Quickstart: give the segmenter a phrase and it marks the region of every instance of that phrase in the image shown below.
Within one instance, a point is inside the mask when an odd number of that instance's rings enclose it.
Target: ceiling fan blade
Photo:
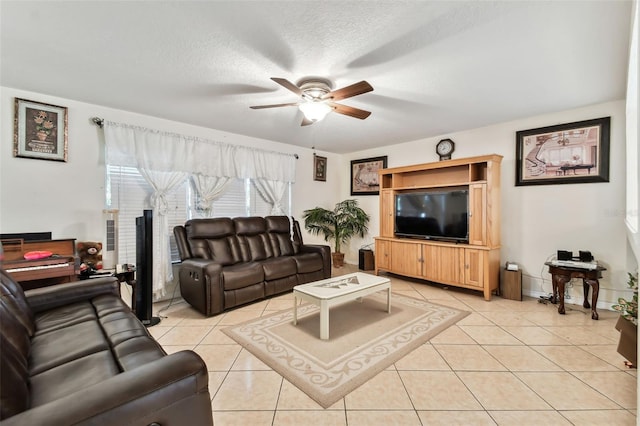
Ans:
[[[371,112],[360,109],[353,107],[340,104],[332,102],[328,102],[328,105],[332,107],[335,112],[345,115],[361,119],[366,119],[371,113]]]
[[[323,96],[322,99],[330,99],[334,101],[344,99],[366,93],[374,90],[372,86],[366,81],[362,81],[346,87],[332,91]]]
[[[279,84],[292,92],[299,96],[302,96],[303,94],[302,90],[297,86],[286,79],[273,77],[271,79],[275,82]]]
[[[288,103],[278,104],[266,105],[250,106],[251,109],[258,109],[273,108],[289,106],[297,106],[298,104],[298,102],[293,102],[295,103]]]
[[[314,121],[310,120],[304,116],[303,115],[303,119],[301,123],[301,126],[306,126],[310,125],[314,123]]]

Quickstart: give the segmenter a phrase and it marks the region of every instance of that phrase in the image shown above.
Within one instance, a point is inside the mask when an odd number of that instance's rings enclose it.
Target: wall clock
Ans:
[[[440,161],[447,160],[451,159],[451,155],[454,150],[455,146],[454,142],[450,139],[444,139],[440,140],[436,146],[436,153],[439,155]]]

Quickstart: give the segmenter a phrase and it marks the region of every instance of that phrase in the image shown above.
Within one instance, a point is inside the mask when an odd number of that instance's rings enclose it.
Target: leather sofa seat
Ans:
[[[311,253],[306,253],[293,256],[293,260],[295,261],[298,273],[311,273],[318,270],[320,266],[320,259],[319,259]]]
[[[109,425],[188,424],[213,425],[206,365],[194,351],[182,351],[168,356],[120,297],[120,284],[116,278],[110,277],[75,282],[25,291],[4,270],[0,269],[1,284],[0,321],[0,425]]]
[[[329,246],[319,245],[307,245],[303,243],[298,222],[286,216],[268,216],[264,217],[249,217],[194,219],[174,228],[174,233],[182,262],[179,273],[180,290],[183,298],[197,310],[207,316],[215,315],[228,309],[288,291],[296,285],[331,277],[331,259]]]
[[[232,265],[225,268],[222,273],[222,283],[225,291],[238,289],[262,283],[264,280],[265,274],[261,264],[253,262],[249,262],[247,263],[241,263]]]
[[[294,275],[297,273],[296,261],[291,257],[275,257],[261,262],[261,265],[264,271],[265,280],[269,281]],[[320,264],[320,268],[316,269],[317,270],[322,268]],[[321,258],[317,260],[321,262]]]

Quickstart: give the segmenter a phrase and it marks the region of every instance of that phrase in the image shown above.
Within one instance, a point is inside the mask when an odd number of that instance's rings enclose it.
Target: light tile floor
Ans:
[[[293,302],[290,293],[208,318],[202,316],[181,299],[155,304],[153,313],[162,317],[161,323],[148,329],[168,353],[191,348],[203,357],[208,367],[214,422],[216,426],[239,425],[509,425],[636,425],[637,370],[624,367],[624,359],[615,351],[619,335],[614,326],[617,316],[614,311],[599,310],[600,321],[592,321],[588,312],[578,305],[567,305],[567,315],[558,315],[555,305],[541,303],[530,298],[520,302],[494,297],[487,303],[480,293],[404,279],[392,276],[392,291],[469,311],[470,315],[409,354],[329,408],[324,409],[220,331],[224,327],[290,307]],[[357,271],[354,266],[334,270],[334,275]]]

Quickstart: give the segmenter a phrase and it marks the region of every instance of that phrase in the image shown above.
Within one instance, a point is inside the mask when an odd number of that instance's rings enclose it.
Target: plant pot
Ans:
[[[615,327],[620,333],[620,337],[617,349],[617,352],[621,355],[635,367],[637,364],[637,326],[630,321],[620,316],[615,326]]]
[[[333,266],[337,268],[343,267],[344,265],[344,253],[338,252],[333,252],[332,255]]]

